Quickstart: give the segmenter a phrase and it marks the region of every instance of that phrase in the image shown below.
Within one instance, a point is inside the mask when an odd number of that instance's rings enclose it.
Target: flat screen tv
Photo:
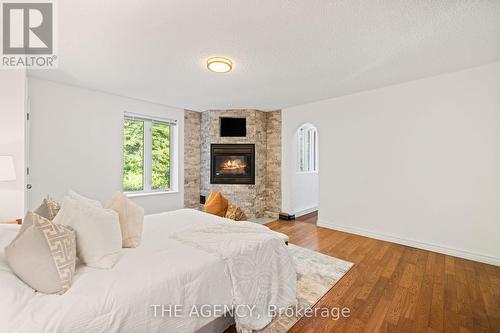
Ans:
[[[224,117],[220,117],[220,137],[246,137],[246,118],[236,118]]]

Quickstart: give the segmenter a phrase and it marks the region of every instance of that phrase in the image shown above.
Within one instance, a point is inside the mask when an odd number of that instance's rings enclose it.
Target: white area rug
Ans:
[[[289,249],[293,256],[297,272],[297,289],[298,309],[310,308],[338,282],[349,270],[354,265],[346,261],[304,248],[290,244]],[[274,333],[286,333],[301,317],[299,316],[276,316],[268,326],[257,332]]]

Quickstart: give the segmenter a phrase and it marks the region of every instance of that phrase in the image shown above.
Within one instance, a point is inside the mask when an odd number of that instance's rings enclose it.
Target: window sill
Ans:
[[[320,172],[316,171],[297,171],[296,174],[317,174]]]
[[[166,191],[146,192],[140,192],[136,193],[132,192],[125,193],[125,194],[128,198],[143,197],[154,196],[159,195],[172,194],[179,193],[179,191],[177,190],[168,190],[170,191]]]

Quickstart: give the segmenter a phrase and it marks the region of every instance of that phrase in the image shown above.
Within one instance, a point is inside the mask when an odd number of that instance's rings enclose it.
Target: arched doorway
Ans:
[[[319,202],[319,137],[317,127],[310,123],[303,123],[297,130],[295,136],[296,145],[294,150],[295,154],[295,168],[292,180],[292,202],[294,213],[296,218],[307,217],[312,217],[311,221],[316,221],[317,213]]]

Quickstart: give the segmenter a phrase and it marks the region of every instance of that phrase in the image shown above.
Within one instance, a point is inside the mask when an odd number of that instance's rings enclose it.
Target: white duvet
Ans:
[[[271,310],[283,310],[296,304],[296,287],[297,279],[293,260],[281,238],[267,228],[250,222],[240,222],[236,223],[224,223],[181,231],[174,234],[174,238],[211,253],[215,253],[226,262],[228,274],[232,282],[233,304],[241,310],[235,312],[236,327],[239,332],[246,333],[262,329],[271,322],[272,318]]]
[[[69,332],[181,332],[194,332],[210,322],[215,318],[160,315],[154,316],[154,305],[191,304],[232,304],[231,281],[226,272],[226,263],[218,256],[185,244],[170,238],[172,234],[209,224],[230,223],[226,220],[197,211],[185,209],[166,213],[146,216],[141,247],[134,249],[122,249],[121,258],[111,270],[94,269],[84,266],[78,266],[72,287],[63,295],[45,295],[35,292],[12,273],[5,260],[3,249],[16,236],[19,226],[3,225],[0,228],[0,332]]]

